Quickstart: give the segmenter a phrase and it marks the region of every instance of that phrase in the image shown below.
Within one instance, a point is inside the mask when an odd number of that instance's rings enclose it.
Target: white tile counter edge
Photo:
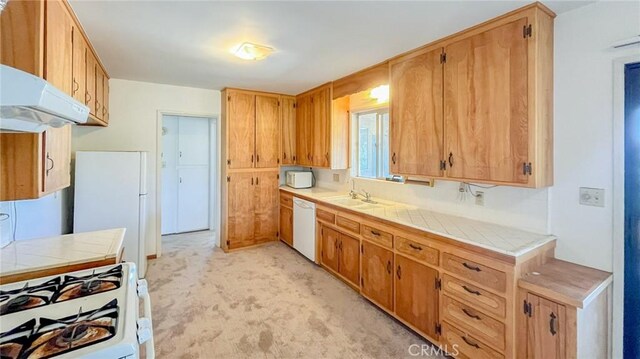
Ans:
[[[282,185],[281,189],[296,195],[306,196],[319,202],[343,208],[350,211],[364,214],[399,224],[475,246],[511,256],[517,257],[557,239],[554,235],[533,233],[516,228],[504,226],[424,209],[414,206],[392,201],[382,200],[386,203],[390,203],[396,209],[401,209],[407,211],[417,211],[420,215],[424,214],[431,216],[443,218],[449,223],[456,223],[452,227],[464,226],[482,235],[477,229],[481,229],[485,232],[501,233],[501,240],[503,245],[482,243],[468,236],[456,235],[446,231],[446,225],[439,223],[445,231],[435,229],[426,225],[422,226],[408,221],[381,215],[372,212],[338,204],[326,200],[327,198],[347,195],[342,191],[337,191],[329,189],[316,187],[307,189],[296,189]],[[510,249],[504,242],[511,244],[516,240],[521,243],[514,249]],[[465,232],[457,229],[461,234]],[[515,236],[509,239],[509,235]]]
[[[0,250],[0,275],[7,276],[43,270],[102,260],[116,257],[122,249],[126,228],[117,228],[106,230],[78,233],[42,238],[15,241]]]

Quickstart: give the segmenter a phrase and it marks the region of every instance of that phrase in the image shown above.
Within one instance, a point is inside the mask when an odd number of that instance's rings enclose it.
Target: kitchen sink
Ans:
[[[346,196],[340,196],[327,198],[325,200],[330,203],[352,208],[360,210],[364,210],[388,207],[390,204],[381,203],[376,201],[368,202],[361,199],[354,199],[350,197]]]

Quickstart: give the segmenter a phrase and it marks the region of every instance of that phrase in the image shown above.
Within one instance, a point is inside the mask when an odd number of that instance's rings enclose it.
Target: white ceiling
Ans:
[[[401,53],[527,4],[522,1],[467,1],[373,2],[329,1],[279,2],[269,1],[251,2],[229,1],[117,1],[71,0],[72,6],[111,77],[125,79],[212,89],[220,89],[226,86],[296,94],[325,82],[336,79]],[[253,62],[237,59],[229,53],[228,49],[244,40],[276,48],[274,54],[262,61]],[[591,3],[587,1],[552,1],[544,3],[558,14]]]

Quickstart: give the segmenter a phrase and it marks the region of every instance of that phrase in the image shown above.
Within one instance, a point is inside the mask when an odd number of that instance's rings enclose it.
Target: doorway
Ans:
[[[211,229],[212,178],[211,174],[213,155],[211,133],[213,122],[210,118],[189,116],[163,115],[162,119],[161,186],[162,190],[161,231],[162,235],[190,232]]]
[[[640,358],[640,319],[640,267],[640,63],[625,64],[624,75],[624,133],[624,174],[624,214],[624,305],[623,344],[624,358]]]

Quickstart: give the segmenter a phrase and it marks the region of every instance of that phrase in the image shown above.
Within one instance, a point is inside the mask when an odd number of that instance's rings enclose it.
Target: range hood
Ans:
[[[65,93],[50,84],[41,78],[6,65],[0,65],[0,132],[33,132],[37,133],[45,131],[48,127],[61,127],[67,124],[81,124],[86,123],[89,113],[89,108]]]

